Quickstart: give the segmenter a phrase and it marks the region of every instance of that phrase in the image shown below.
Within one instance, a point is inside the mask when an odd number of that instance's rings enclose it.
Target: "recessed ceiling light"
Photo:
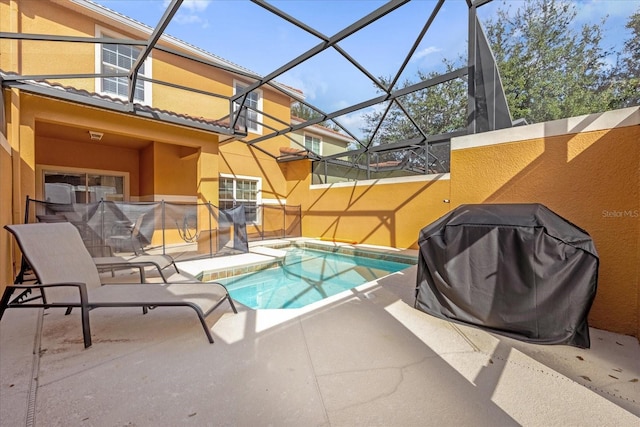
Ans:
[[[104,134],[100,132],[94,131],[89,131],[90,139],[96,141],[100,141],[102,138]]]

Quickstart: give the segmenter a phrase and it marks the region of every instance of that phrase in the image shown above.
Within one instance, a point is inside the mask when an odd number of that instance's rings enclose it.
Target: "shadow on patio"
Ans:
[[[209,345],[191,312],[177,308],[155,310],[144,316],[136,309],[99,309],[92,312],[93,348],[83,350],[79,312],[65,317],[63,310],[50,310],[42,317],[37,310],[8,310],[1,324],[1,425],[14,425],[390,425],[632,425],[640,414],[640,347],[636,339],[592,329],[592,347],[589,351],[566,346],[541,346],[524,343],[437,319],[412,308],[416,266],[299,310],[251,310],[240,306],[237,316],[222,309],[208,317],[217,343]]]

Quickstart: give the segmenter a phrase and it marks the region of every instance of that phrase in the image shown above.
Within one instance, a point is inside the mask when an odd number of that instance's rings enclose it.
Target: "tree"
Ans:
[[[584,25],[578,31],[571,26],[577,13],[575,4],[558,0],[530,0],[513,12],[509,3],[498,9],[495,20],[489,20],[486,24],[486,33],[498,66],[513,120],[524,118],[530,123],[540,122],[607,110],[615,101],[613,88],[611,84],[612,70],[606,66],[605,58],[611,53],[601,48],[602,30],[600,25]],[[400,100],[422,129],[430,135],[461,129],[466,125],[466,84],[461,81],[456,80],[405,96]],[[406,118],[399,108],[393,107],[372,142],[375,145],[392,141],[408,139],[418,135],[416,128]],[[371,133],[375,128],[382,113],[376,112],[366,116],[366,125],[362,130]],[[418,79],[423,80],[433,77],[435,73],[418,73]],[[452,62],[445,62],[448,71],[456,68]]]
[[[385,116],[385,111],[375,111],[364,115],[365,124],[361,130],[370,142],[370,146],[375,146],[446,133],[461,129],[466,126],[467,84],[463,79],[454,79],[401,97],[392,103]],[[376,155],[376,162],[394,161],[400,162],[410,168],[418,169],[424,167],[427,146],[420,148],[408,148]],[[440,172],[448,171],[449,153],[448,143],[428,146],[430,169]],[[460,57],[457,62],[444,61],[447,72],[461,67],[462,60]],[[434,72],[428,73],[418,71],[417,78],[422,81],[436,77],[439,73]],[[382,77],[381,82],[385,87],[389,87],[391,79]],[[408,79],[401,84],[402,89],[412,84]]]
[[[291,107],[291,115],[305,120],[309,120],[322,117],[322,115],[315,110],[311,108],[306,105],[299,102],[295,102]],[[322,126],[335,131],[340,131],[340,128],[336,125],[330,122],[322,122],[317,125]]]
[[[496,20],[487,22],[486,32],[497,62],[513,120],[523,118],[530,123],[540,122],[607,110],[612,103],[614,92],[610,84],[612,71],[606,64],[605,59],[610,53],[600,46],[602,38],[602,26],[585,24],[578,32],[571,25],[577,13],[575,4],[556,0],[533,0],[523,4],[521,8],[512,13],[508,4],[498,10]]]
[[[371,145],[375,146],[380,144],[391,143],[422,136],[420,129],[427,135],[435,135],[449,132],[464,128],[466,124],[466,82],[460,79],[456,79],[412,93],[396,99],[406,112],[396,103],[392,104],[377,133],[373,134],[384,113],[383,111],[375,111],[371,113],[365,114],[365,126],[361,129],[369,139],[373,138]],[[418,70],[417,79],[423,81],[436,77],[440,73],[433,72],[427,73]],[[458,58],[458,62],[444,61],[447,72],[460,68],[462,60]],[[384,77],[379,79],[386,88],[390,85],[390,79]],[[405,88],[413,83],[406,79],[400,87]],[[415,125],[410,121],[409,116],[415,121]]]
[[[616,71],[616,93],[617,97],[614,108],[619,108],[640,105],[640,8],[636,13],[631,16],[626,24],[626,28],[630,29],[632,33],[630,38],[625,41],[623,50],[618,60]]]
[[[606,58],[613,53],[601,48],[603,20],[600,25],[584,25],[577,29],[572,25],[577,13],[575,4],[560,0],[530,0],[513,12],[508,1],[496,11],[496,19],[485,23],[486,34],[495,57],[513,120],[524,119],[529,123],[534,123],[604,111],[640,103],[640,12],[633,15],[626,26],[634,33],[626,43],[618,67],[607,66]],[[455,80],[401,97],[399,101],[423,132],[434,135],[465,128],[467,119],[467,85],[463,80]],[[372,146],[406,140],[419,136],[419,132],[400,107],[392,105],[379,128],[384,112],[378,111],[365,115],[365,126],[361,129],[369,137]],[[448,71],[459,68],[463,62],[460,58],[456,63],[444,61]],[[436,73],[417,72],[417,79],[424,80],[434,77]],[[403,153],[389,153],[388,158],[400,159]],[[445,157],[444,148],[439,148],[438,157]],[[390,79],[381,79],[387,87]],[[404,81],[402,87],[408,86],[410,82]]]
[[[372,147],[455,131],[466,127],[466,110],[467,102],[466,91],[467,83],[461,79],[454,79],[398,98],[384,111],[375,111],[364,115],[365,125],[361,130],[367,137]],[[423,171],[427,168],[433,172],[447,172],[449,168],[449,145],[447,143],[403,148],[386,152],[375,153],[375,163],[396,162],[401,167],[408,170]],[[426,74],[418,70],[417,78],[423,81],[438,76],[436,72]],[[448,72],[460,68],[460,64],[444,61]],[[390,78],[379,78],[384,87],[390,86]],[[406,79],[400,87],[405,88],[413,83]]]
[[[306,105],[299,102],[295,102],[291,107],[291,115],[299,118],[307,120],[322,116],[318,112],[311,108]]]

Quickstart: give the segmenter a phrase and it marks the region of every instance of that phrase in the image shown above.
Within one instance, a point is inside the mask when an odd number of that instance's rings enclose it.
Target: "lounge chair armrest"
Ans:
[[[86,284],[81,282],[69,282],[65,283],[57,283],[24,285],[7,285],[0,304],[0,320],[4,312],[7,308],[26,307],[36,307],[49,308],[56,307],[67,308],[67,315],[71,312],[71,307],[80,307],[81,311],[83,338],[85,348],[92,346],[89,318],[89,311],[91,308],[88,301],[88,296]],[[47,288],[55,288],[57,287],[75,287],[79,290],[80,303],[47,303],[43,290]],[[26,289],[24,290],[40,289],[42,295],[26,299],[22,299],[25,295],[25,291],[12,301],[8,301],[15,289]],[[37,298],[42,298],[42,304],[26,304],[24,303]]]
[[[47,288],[70,287],[74,287],[78,288],[80,296],[80,304],[59,304],[61,306],[88,306],[88,296],[86,286],[86,284],[81,282],[68,282],[66,283],[36,284],[25,285],[17,284],[8,285],[5,290],[5,296],[3,296],[3,303],[8,307],[19,305],[31,301],[42,298],[45,305],[50,306],[56,306],[57,304],[47,304],[46,300],[43,297],[44,293],[43,290]],[[20,290],[31,291],[35,289],[40,290],[40,295],[25,298],[28,292],[23,292],[11,301],[8,300],[15,289],[16,290]]]
[[[16,289],[30,289],[37,288],[60,287],[66,286],[79,287],[84,287],[86,290],[86,284],[81,282],[59,282],[61,283],[39,284],[31,284],[27,285],[19,284],[15,284],[7,285]]]
[[[94,257],[113,257],[113,251],[110,245],[86,245],[87,249],[93,258]]]

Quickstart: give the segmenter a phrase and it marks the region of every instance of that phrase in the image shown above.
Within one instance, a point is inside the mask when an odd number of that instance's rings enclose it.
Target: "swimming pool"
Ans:
[[[360,256],[353,256],[304,248],[289,248],[280,267],[223,279],[215,280],[225,285],[233,299],[254,309],[275,308],[299,308],[357,286],[387,275],[410,267],[410,263],[399,262]]]

